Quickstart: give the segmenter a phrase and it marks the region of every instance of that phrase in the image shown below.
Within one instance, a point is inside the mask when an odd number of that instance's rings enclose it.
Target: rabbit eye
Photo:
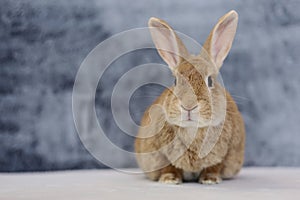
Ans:
[[[177,79],[175,77],[174,82],[175,87],[177,84]]]
[[[209,76],[207,80],[207,83],[208,87],[213,87],[213,82],[211,76]]]

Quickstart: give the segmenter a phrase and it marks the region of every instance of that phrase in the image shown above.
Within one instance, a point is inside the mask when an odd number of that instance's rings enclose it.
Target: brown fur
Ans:
[[[242,117],[234,101],[228,92],[218,83],[216,79],[219,69],[231,46],[231,42],[224,48],[220,50],[219,46],[215,47],[213,45],[221,40],[226,41],[234,36],[235,30],[232,23],[237,17],[236,12],[232,11],[220,19],[208,38],[204,46],[205,51],[202,51],[199,56],[188,55],[186,50],[181,41],[169,26],[163,21],[155,18],[150,19],[149,25],[158,25],[167,29],[162,33],[175,37],[178,44],[178,52],[183,53],[182,57],[172,58],[175,56],[167,53],[163,48],[157,35],[154,35],[154,41],[162,58],[168,63],[172,71],[178,82],[176,86],[166,89],[157,99],[145,112],[141,122],[141,127],[138,133],[135,143],[135,149],[139,166],[143,169],[149,179],[167,183],[181,183],[184,178],[184,172],[197,172],[202,174],[197,178],[200,183],[209,184],[218,183],[224,178],[231,178],[239,172],[243,164],[244,155],[245,133],[244,125]],[[221,132],[214,145],[204,157],[200,157],[207,130],[210,136]],[[193,115],[199,121],[194,123],[182,122],[182,111],[180,106],[190,109],[196,106],[197,108]],[[208,88],[206,78],[209,74],[211,76],[214,84],[212,88]],[[222,33],[227,31],[228,27],[234,30],[233,36],[229,35],[222,36]],[[216,43],[212,40],[218,40]],[[176,66],[172,66],[175,62]]]

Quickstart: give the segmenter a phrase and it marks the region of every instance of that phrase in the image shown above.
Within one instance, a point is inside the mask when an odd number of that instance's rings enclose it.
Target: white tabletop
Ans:
[[[155,200],[162,199],[178,199],[182,200],[197,199],[207,200],[208,199],[249,199],[253,200],[258,199],[300,199],[300,168],[244,168],[238,177],[232,180],[224,181],[220,184],[216,185],[203,185],[196,183],[186,183],[179,185],[168,185],[150,181],[140,174],[129,174],[112,170],[93,170],[71,171],[36,173],[24,173],[16,174],[0,173],[0,200],[6,200],[14,199],[47,200],[70,199],[74,200],[81,199],[87,200],[120,199],[138,199],[142,200],[147,199]]]

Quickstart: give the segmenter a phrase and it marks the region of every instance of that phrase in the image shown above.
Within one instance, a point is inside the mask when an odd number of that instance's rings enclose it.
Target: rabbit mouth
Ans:
[[[182,116],[181,117],[181,121],[184,122],[198,122],[199,120],[200,119],[196,116],[194,115],[196,114],[187,113],[189,114],[186,114]]]
[[[177,122],[179,126],[186,127],[199,127],[197,128],[205,127],[209,125],[209,122],[206,121],[198,117],[189,117],[191,118],[185,117],[187,118],[182,118]]]
[[[192,125],[196,125],[200,122],[199,121],[198,119],[190,118],[184,118],[186,119],[181,119],[180,122],[181,124]]]
[[[198,121],[191,118],[187,118],[187,119],[180,120],[183,122],[196,122]]]

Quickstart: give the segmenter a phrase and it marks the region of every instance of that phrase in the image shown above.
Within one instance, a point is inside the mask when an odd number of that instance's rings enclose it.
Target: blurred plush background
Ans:
[[[247,138],[245,166],[300,166],[300,58],[300,0],[246,0],[242,1],[206,0],[164,0],[160,1],[132,0],[117,1],[111,0],[0,0],[0,171],[26,171],[95,168],[107,167],[94,159],[85,149],[78,138],[73,122],[71,98],[73,84],[78,68],[85,57],[97,44],[115,34],[129,29],[146,26],[149,17],[154,16],[165,19],[177,30],[190,36],[198,41],[203,43],[218,18],[233,8],[240,14],[239,28],[232,50],[221,71],[225,85],[234,96],[245,119],[247,131]],[[122,73],[139,64],[156,61],[163,63],[154,51],[144,51],[130,54],[123,62],[116,62],[109,76],[97,90],[96,106],[98,111],[101,110],[100,123],[104,124],[107,135],[118,146],[129,151],[133,151],[133,138],[122,133],[114,123],[111,116],[109,99],[113,86]],[[152,94],[146,99],[133,98],[130,110],[134,120],[138,121],[144,109],[163,88],[149,85],[140,89],[140,94]],[[132,167],[136,164],[131,160],[113,155],[108,148],[106,155],[116,160],[119,167]]]

